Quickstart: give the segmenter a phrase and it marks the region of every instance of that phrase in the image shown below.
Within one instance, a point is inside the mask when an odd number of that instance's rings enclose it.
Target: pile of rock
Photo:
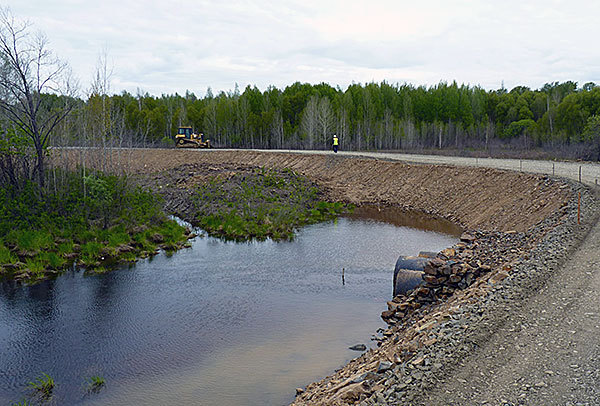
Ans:
[[[438,253],[436,257],[428,261],[424,268],[422,278],[425,282],[403,295],[397,295],[393,300],[388,302],[388,310],[383,312],[381,316],[388,324],[393,325],[404,319],[415,310],[420,308],[424,305],[444,300],[453,295],[456,290],[462,290],[473,284],[479,276],[490,271],[491,267],[478,261],[474,253],[479,245],[477,239],[473,234],[465,233],[461,237],[461,241],[453,246]]]

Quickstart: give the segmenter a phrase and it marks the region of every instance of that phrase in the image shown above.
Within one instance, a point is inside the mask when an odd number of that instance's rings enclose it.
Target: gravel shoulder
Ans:
[[[456,370],[452,377],[437,385],[420,399],[420,403],[435,405],[460,404],[520,404],[551,405],[600,404],[600,343],[598,339],[600,332],[600,233],[600,225],[596,224],[586,239],[573,255],[557,272],[547,284],[534,295],[509,311],[503,324],[494,335]]]

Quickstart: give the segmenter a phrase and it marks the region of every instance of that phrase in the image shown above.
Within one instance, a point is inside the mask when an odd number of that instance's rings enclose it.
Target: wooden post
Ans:
[[[553,163],[552,168],[552,174],[554,177],[555,173],[555,163]]]
[[[579,183],[581,183],[581,182],[582,166],[579,166]]]
[[[345,285],[345,270],[343,267],[342,272],[342,284]]]
[[[578,224],[580,224],[580,220],[581,206],[581,192],[579,192],[578,195]]]

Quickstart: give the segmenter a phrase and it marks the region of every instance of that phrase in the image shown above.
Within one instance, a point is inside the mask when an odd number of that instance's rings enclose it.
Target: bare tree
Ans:
[[[309,100],[302,114],[301,125],[301,133],[305,134],[308,139],[308,148],[311,149],[313,148],[313,144],[318,130],[318,109],[319,99],[318,95],[313,95]]]
[[[331,103],[327,97],[322,97],[318,104],[317,120],[318,120],[319,131],[322,139],[323,145],[327,145],[330,141],[330,137],[334,127],[335,117],[334,113],[331,107]]]
[[[0,109],[9,121],[32,142],[35,152],[35,164],[31,177],[36,178],[40,186],[44,186],[45,151],[53,131],[72,109],[76,90],[68,64],[55,57],[48,47],[48,42],[44,34],[31,32],[31,23],[17,20],[12,14],[9,8],[0,7],[0,86]],[[64,96],[56,100],[47,96],[50,94]]]

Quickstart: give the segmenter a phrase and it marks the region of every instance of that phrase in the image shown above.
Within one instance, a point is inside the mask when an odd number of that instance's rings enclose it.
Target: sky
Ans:
[[[177,1],[121,0],[84,1],[80,0],[9,0],[7,4],[16,18],[28,20],[49,38],[49,48],[70,64],[79,79],[82,95],[89,89],[100,55],[106,55],[111,72],[110,93],[143,91],[155,95],[191,92],[202,98],[210,86],[214,93],[233,90],[237,84],[242,91],[248,85],[264,90],[271,85],[282,89],[297,81],[315,84],[325,82],[343,89],[353,83],[382,82],[432,86],[442,81],[462,83],[492,89],[522,85],[535,89],[554,81],[600,82],[600,48],[596,45],[600,34],[600,0],[497,0],[368,0],[280,0],[276,1],[254,0],[181,0]]]

